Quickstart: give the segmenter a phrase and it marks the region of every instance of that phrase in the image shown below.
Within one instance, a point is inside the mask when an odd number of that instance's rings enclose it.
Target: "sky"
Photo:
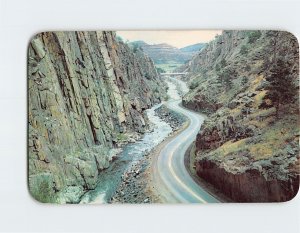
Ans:
[[[198,43],[204,43],[208,42],[213,39],[218,33],[219,35],[223,32],[220,30],[191,30],[187,31],[181,30],[183,31],[117,31],[117,35],[121,36],[125,40],[123,41],[129,40],[130,42],[140,40],[142,40],[149,44],[155,44],[166,43],[175,47],[180,48],[190,45]]]

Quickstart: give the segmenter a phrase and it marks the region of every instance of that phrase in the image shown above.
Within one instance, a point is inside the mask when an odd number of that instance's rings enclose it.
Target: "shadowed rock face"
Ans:
[[[237,202],[282,202],[290,200],[296,195],[299,188],[299,176],[295,177],[291,177],[285,180],[273,179],[266,179],[262,173],[257,169],[250,169],[240,173],[235,174],[231,172],[226,171],[222,166],[214,161],[204,160],[200,160],[196,165],[196,170],[198,175],[215,186],[217,189],[222,190],[222,193],[229,197],[233,200]]]
[[[94,188],[100,171],[108,167],[109,163],[116,154],[115,148],[121,135],[131,132],[143,133],[147,127],[147,120],[144,114],[144,110],[161,101],[165,94],[165,90],[151,60],[139,50],[134,54],[129,47],[121,42],[117,42],[113,32],[47,32],[36,35],[30,43],[28,53],[28,112],[29,130],[28,134],[29,158],[29,188],[32,195],[38,200],[44,202],[78,202],[85,191]]]
[[[202,126],[196,138],[196,153],[195,157],[197,174],[210,183],[234,201],[239,202],[271,202],[286,201],[292,199],[297,193],[299,186],[299,96],[292,93],[294,100],[282,106],[280,113],[277,117],[275,107],[271,105],[267,108],[261,107],[267,103],[265,97],[268,92],[268,84],[266,77],[269,67],[267,61],[274,56],[284,60],[290,65],[291,78],[296,85],[299,81],[299,50],[296,38],[288,32],[246,31],[225,31],[209,44],[187,64],[179,69],[189,72],[188,80],[192,89],[183,97],[183,105],[192,109],[210,114]],[[226,83],[218,78],[227,67],[233,70],[228,77],[230,82]]]

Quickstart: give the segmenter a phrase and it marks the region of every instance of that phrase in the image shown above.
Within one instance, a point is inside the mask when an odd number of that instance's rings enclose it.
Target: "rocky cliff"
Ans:
[[[116,40],[114,32],[98,32],[47,32],[36,35],[30,42],[28,53],[28,115],[29,189],[34,198],[42,202],[74,203],[79,201],[81,196],[88,190],[93,189],[102,170],[108,167],[110,162],[116,154],[119,143],[130,134],[137,132],[142,134],[147,127],[147,119],[143,111],[161,101],[165,94],[165,88],[154,67],[152,60],[140,51],[133,52],[127,45]]]
[[[204,123],[196,139],[196,170],[198,175],[210,183],[233,200],[239,202],[269,202],[286,201],[292,199],[297,193],[299,186],[299,102],[298,93],[290,92],[291,101],[283,103],[280,108],[267,97],[270,90],[270,83],[267,78],[275,59],[282,59],[288,63],[289,77],[299,92],[299,50],[297,40],[294,36],[287,32],[269,31],[225,31],[211,42],[196,56],[190,62],[179,69],[189,72],[188,79],[191,91],[184,97],[183,104],[189,108],[208,113],[209,117]]]

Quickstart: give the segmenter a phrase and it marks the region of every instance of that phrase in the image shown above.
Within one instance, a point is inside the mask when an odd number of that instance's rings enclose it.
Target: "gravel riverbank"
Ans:
[[[153,194],[152,189],[149,184],[149,165],[151,164],[151,160],[152,150],[143,156],[130,167],[122,176],[122,180],[115,194],[111,199],[111,203],[155,203],[159,202],[159,197]],[[187,120],[185,117],[175,112],[168,109],[165,105],[161,105],[160,107],[155,110],[155,114],[164,121],[168,123],[172,129],[172,133],[171,134],[181,128]]]

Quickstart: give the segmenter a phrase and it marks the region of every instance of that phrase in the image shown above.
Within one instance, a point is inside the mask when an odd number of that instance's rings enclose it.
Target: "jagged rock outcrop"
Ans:
[[[198,73],[203,70],[208,69],[213,69],[216,64],[222,60],[222,58],[226,58],[228,60],[235,57],[239,52],[240,46],[246,43],[249,32],[247,31],[225,31],[210,42],[191,60],[186,64],[180,68],[180,70],[190,72],[190,76]]]
[[[267,202],[286,201],[292,199],[297,193],[299,186],[299,96],[295,95],[289,103],[281,106],[281,114],[277,115],[276,106],[267,97],[270,83],[265,79],[270,67],[268,62],[271,56],[288,61],[291,73],[290,77],[299,90],[299,50],[296,38],[291,34],[287,32],[259,31],[225,31],[211,42],[185,66],[179,69],[189,72],[188,78],[191,90],[183,99],[183,103],[186,107],[211,114],[202,126],[196,138],[196,170],[198,175],[212,184],[218,189],[233,200],[239,202]]]
[[[151,59],[140,51],[133,52],[127,45],[116,40],[114,32],[100,32],[46,32],[38,34],[31,40],[28,53],[28,116],[29,126],[28,130],[29,164],[29,190],[36,199],[43,202],[78,202],[85,191],[94,188],[101,170],[107,168],[110,162],[117,152],[116,148],[122,135],[131,132],[143,133],[147,127],[147,119],[143,111],[161,101],[165,94],[165,89]]]
[[[226,90],[226,95],[222,89],[223,83],[218,78],[218,70],[222,69],[221,65],[226,66],[221,62],[225,61],[238,73],[242,73],[256,63],[255,59],[249,61],[246,56],[241,55],[240,51],[243,46],[248,46],[248,38],[249,32],[245,31],[224,31],[222,35],[219,36],[205,46],[198,55],[194,56],[192,60],[178,70],[190,73],[186,79],[189,81],[191,91],[184,97],[183,102],[184,105],[193,109],[204,111],[209,113],[214,112],[224,105],[229,103],[234,95],[241,91],[240,83],[244,81],[244,76],[238,76],[236,79],[236,88],[234,84],[230,90]],[[261,53],[252,52],[250,56],[260,57]],[[262,45],[268,43],[261,38],[260,42]]]

